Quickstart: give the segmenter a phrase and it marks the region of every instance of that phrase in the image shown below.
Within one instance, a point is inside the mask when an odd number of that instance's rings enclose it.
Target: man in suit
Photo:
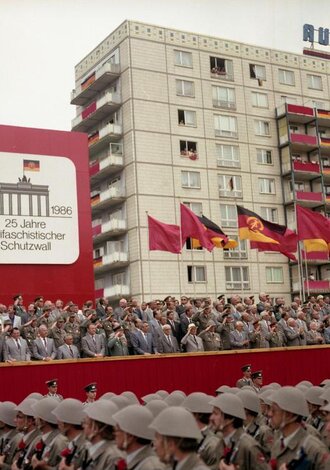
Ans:
[[[237,321],[235,325],[235,329],[231,332],[230,333],[230,339],[231,347],[234,349],[239,349],[248,348],[249,346],[249,341],[247,333],[244,330],[244,326],[242,322],[241,321]]]
[[[200,337],[196,336],[197,332],[197,328],[195,324],[194,323],[190,323],[188,327],[188,331],[186,335],[182,338],[181,343],[184,347],[187,353],[188,352],[197,352],[204,351],[203,341]]]
[[[30,361],[31,359],[30,351],[26,340],[20,337],[20,333],[19,329],[14,327],[11,332],[10,337],[5,341],[4,348],[4,360],[9,362],[24,361]]]
[[[155,343],[154,339],[152,335],[149,331],[149,326],[148,322],[143,322],[141,328],[136,330],[131,336],[132,344],[134,351],[136,355],[148,355],[157,353],[157,347]]]
[[[67,334],[64,339],[64,344],[58,348],[57,353],[57,359],[75,359],[80,358],[79,350],[78,349],[73,343],[73,337],[71,334]]]
[[[87,329],[87,333],[82,339],[82,350],[84,357],[105,357],[105,343],[104,336],[100,334],[96,334],[97,327],[94,323],[89,324]]]
[[[180,318],[180,322],[181,332],[182,336],[186,335],[188,331],[188,327],[190,323],[193,323],[192,319],[193,313],[193,309],[192,305],[189,304],[185,306],[185,309],[184,313],[181,314]]]
[[[2,322],[3,326],[5,321],[10,321],[13,328],[20,328],[22,324],[21,319],[21,317],[15,314],[14,306],[9,304],[7,312],[2,317]]]
[[[180,337],[180,323],[174,319],[175,312],[171,311],[168,311],[167,314],[167,324],[169,324],[171,328],[172,332],[172,334],[177,340],[179,342],[181,338]]]
[[[56,358],[57,353],[53,339],[47,337],[48,333],[47,325],[40,325],[38,330],[39,336],[37,339],[33,341],[32,347],[33,351],[33,358],[39,360],[50,361]]]
[[[162,334],[159,336],[158,341],[158,352],[161,353],[173,353],[180,352],[180,349],[177,340],[171,333],[171,329],[170,325],[167,324],[162,326]]]
[[[299,346],[300,344],[300,336],[303,335],[303,331],[299,329],[294,318],[289,318],[287,323],[288,325],[287,329],[285,330],[286,342],[288,347],[295,346]]]

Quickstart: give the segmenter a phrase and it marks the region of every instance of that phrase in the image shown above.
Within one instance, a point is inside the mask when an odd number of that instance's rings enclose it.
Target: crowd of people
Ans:
[[[298,296],[288,305],[282,297],[275,298],[273,302],[266,293],[260,293],[256,303],[253,296],[242,298],[235,294],[228,299],[222,294],[214,301],[209,297],[194,299],[184,296],[177,300],[169,295],[166,299],[139,303],[137,299],[121,299],[114,309],[105,298],[100,298],[94,306],[93,301],[87,301],[81,308],[73,302],[68,302],[65,306],[62,300],[45,300],[40,296],[32,303],[25,308],[22,295],[15,295],[12,304],[7,306],[0,304],[1,333],[0,338],[0,360],[9,362],[18,361],[68,359],[95,357],[181,353],[186,352],[218,351],[233,349],[249,349],[307,345],[330,344],[330,297],[321,295],[311,297],[303,304]]]
[[[330,468],[330,378],[317,385],[305,380],[294,386],[282,386],[276,382],[262,386],[262,371],[251,371],[251,364],[242,366],[243,375],[237,382],[236,387],[221,385],[212,396],[202,392],[194,392],[188,395],[179,390],[172,391],[160,390],[138,398],[132,391],[123,391],[119,396],[109,391],[98,397],[96,383],[88,384],[85,388],[86,402],[63,396],[59,393],[57,379],[47,380],[48,394],[32,392],[18,404],[8,401],[0,402],[0,465],[1,469],[74,470],[243,470],[326,470]]]

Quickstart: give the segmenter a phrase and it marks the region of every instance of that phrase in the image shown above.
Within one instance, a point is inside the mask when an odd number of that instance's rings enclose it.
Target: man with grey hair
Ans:
[[[249,347],[249,343],[248,334],[244,330],[244,326],[243,322],[239,321],[237,321],[235,325],[235,329],[234,330],[230,332],[230,341],[232,349],[242,349],[247,348]]]
[[[32,344],[33,354],[34,359],[46,361],[50,361],[56,358],[57,353],[53,338],[47,338],[48,333],[48,329],[46,325],[40,325],[38,330],[39,336]]]
[[[180,349],[176,338],[172,335],[171,334],[171,328],[169,324],[166,324],[162,326],[162,334],[159,335],[157,349],[159,353],[173,353],[180,352]]]
[[[64,339],[64,344],[59,347],[57,351],[57,359],[76,359],[80,358],[80,355],[78,349],[73,343],[73,335],[71,334],[66,334],[65,338]]]

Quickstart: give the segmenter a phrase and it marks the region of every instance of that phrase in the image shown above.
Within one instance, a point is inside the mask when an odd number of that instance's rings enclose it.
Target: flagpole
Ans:
[[[152,294],[152,288],[151,275],[151,271],[150,254],[150,249],[149,249],[148,250],[148,263],[149,281],[149,293],[150,299],[148,300],[152,300],[153,295]],[[147,219],[148,235],[148,241],[149,239],[149,230],[148,215],[148,211],[145,211],[146,215],[147,215]],[[149,242],[148,244],[149,246]],[[148,245],[148,249],[149,247]]]
[[[300,278],[300,283],[299,294],[302,301],[306,300],[305,299],[305,291],[304,278],[303,265],[301,248],[301,244],[299,240],[298,241],[298,270]],[[296,221],[296,230],[298,234],[298,226],[297,209],[297,205],[295,200],[294,202],[294,209]]]
[[[305,253],[305,266],[306,278],[307,294],[309,297],[310,293],[310,286],[309,282],[308,267],[307,263],[306,250]]]
[[[183,253],[182,241],[182,237],[181,218],[181,207],[180,210],[180,228],[179,232],[180,242],[180,252],[178,256],[179,256],[179,288],[180,300],[183,294],[182,290],[182,280],[181,278],[183,270],[183,258],[182,251]]]

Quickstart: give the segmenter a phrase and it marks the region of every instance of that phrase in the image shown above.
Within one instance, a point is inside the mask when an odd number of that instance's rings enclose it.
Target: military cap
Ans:
[[[307,402],[302,391],[301,391],[295,387],[286,386],[273,392],[273,393],[270,397],[271,401],[275,403],[283,410],[294,414],[299,416],[306,417],[309,415],[309,411],[308,407]]]
[[[211,414],[212,412],[212,407],[209,403],[212,397],[202,392],[194,392],[192,393],[186,397],[181,406],[182,406],[192,413],[204,413]]]
[[[260,371],[256,371],[251,374],[251,377],[253,380],[258,378],[262,378],[263,374],[262,376],[262,370],[258,370]]]
[[[123,327],[119,324],[117,325],[116,325],[112,328],[113,330],[113,332],[115,332],[119,330],[123,330]]]
[[[150,428],[154,430],[158,433],[164,436],[187,438],[201,440],[202,436],[195,419],[191,413],[183,407],[175,406],[170,406],[159,413],[157,417],[151,422]]]
[[[226,296],[224,294],[220,294],[217,298],[219,301],[224,297]]]
[[[55,379],[51,379],[45,382],[47,386],[47,387],[51,387],[59,385],[58,384],[58,380],[57,378]]]
[[[73,311],[72,311],[70,312],[69,313],[69,317],[75,317],[76,315],[77,314]]]
[[[194,327],[196,328],[196,325],[194,323],[190,323],[188,326],[188,330],[189,330]]]
[[[65,319],[63,317],[59,317],[56,321],[58,324],[58,322],[63,323],[65,322]]]
[[[63,400],[52,412],[52,413],[59,421],[75,425],[81,425],[84,418],[84,406],[81,401],[72,398],[68,398]]]
[[[20,412],[27,416],[34,416],[34,411],[32,407],[37,401],[36,399],[30,398],[26,398],[21,402],[19,404],[15,409]]]
[[[229,393],[222,393],[210,401],[210,404],[215,407],[218,408],[225,414],[245,420],[246,416],[242,400],[237,396],[233,394]]]
[[[241,390],[237,393],[237,397],[238,397],[242,400],[244,409],[254,412],[259,414],[261,412],[260,401],[258,396],[255,392],[248,390]]]
[[[113,426],[116,424],[112,416],[118,411],[118,406],[110,400],[104,400],[102,399],[95,402],[89,404],[84,408],[84,412],[90,419],[109,425]]]
[[[243,372],[250,371],[251,369],[251,364],[247,364],[243,366],[242,365],[241,370]]]
[[[121,430],[134,436],[149,440],[152,440],[154,437],[154,433],[150,426],[154,418],[152,412],[144,406],[139,405],[135,404],[131,404],[124,409],[120,410],[113,415],[114,422],[119,426]]]
[[[15,419],[16,417],[16,407],[17,405],[13,402],[7,401],[3,401],[5,402],[0,403],[0,421],[1,421],[7,425],[12,427],[16,427]]]
[[[87,392],[96,392],[97,390],[97,383],[95,382],[93,383],[91,383],[85,386],[84,389]]]
[[[213,320],[209,320],[207,324],[207,326],[213,326],[211,327],[216,326],[216,324]]]
[[[35,401],[37,402],[32,405],[33,412],[34,410],[34,416],[40,418],[45,421],[52,424],[57,424],[57,421],[55,417],[52,412],[52,411],[58,406],[59,402],[57,399],[50,397],[45,397],[45,398]]]
[[[154,417],[155,417],[164,409],[168,407],[168,405],[164,400],[160,399],[156,399],[149,401],[145,406],[146,408],[150,410]]]

